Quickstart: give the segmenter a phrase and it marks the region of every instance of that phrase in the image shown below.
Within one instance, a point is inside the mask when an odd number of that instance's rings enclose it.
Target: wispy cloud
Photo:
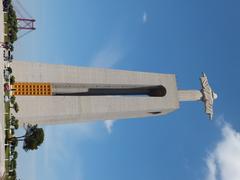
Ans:
[[[120,61],[124,58],[126,51],[121,44],[120,40],[116,39],[117,38],[113,38],[104,46],[98,51],[90,62],[90,66],[106,68],[110,68],[113,67]],[[109,134],[111,135],[114,122],[114,120],[105,120],[104,123],[106,129]]]
[[[107,120],[105,121],[104,122],[105,126],[109,134],[113,133],[112,132],[113,125],[115,121],[116,120]]]
[[[148,15],[145,11],[142,16],[142,20],[143,24],[147,23],[148,19]]]
[[[240,178],[240,133],[233,129],[230,125],[225,123],[222,128],[222,138],[220,142],[218,142],[218,143],[212,152],[210,152],[206,160],[207,167],[208,169],[208,173],[206,177],[206,180],[239,180]]]
[[[96,53],[90,62],[90,66],[106,68],[109,68],[114,66],[123,58],[125,53],[123,49],[119,44],[119,43],[113,40],[114,41],[112,41],[108,43],[101,49]]]
[[[81,146],[85,141],[94,140],[98,139],[101,134],[99,136],[99,126],[95,123],[82,123],[84,124],[59,125],[58,127],[54,126],[47,126],[44,128],[45,134],[45,139],[43,145],[36,151],[27,153],[22,151],[21,146],[19,149],[20,155],[18,170],[18,175],[23,179],[29,180],[52,179],[58,179],[62,178],[66,176],[71,179],[76,179],[80,180],[84,179],[84,174],[83,159],[81,156]],[[59,172],[59,169],[64,169],[62,168],[72,166],[71,171],[68,175],[64,171]]]
[[[56,127],[52,126],[47,126],[45,129],[47,136],[43,147],[43,165],[46,173],[48,177],[51,177],[51,179],[58,179],[63,175],[56,173],[58,169],[62,169],[62,164],[69,165],[71,161],[71,163],[77,165],[78,168],[73,167],[71,175],[72,178],[82,180],[84,175],[82,166],[83,162],[81,158],[80,153],[73,156],[68,151],[74,152],[74,148],[76,148],[76,141],[81,148],[81,142],[95,138],[96,134],[97,134],[97,130],[94,124],[74,124],[70,125],[60,125],[57,129],[59,130],[55,131]]]

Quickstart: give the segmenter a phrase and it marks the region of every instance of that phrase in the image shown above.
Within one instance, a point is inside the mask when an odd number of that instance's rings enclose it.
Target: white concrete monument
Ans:
[[[56,124],[80,122],[97,120],[120,119],[163,115],[176,110],[179,108],[179,102],[184,101],[196,101],[200,100],[204,102],[206,108],[205,112],[212,118],[213,114],[213,102],[217,97],[210,87],[205,73],[201,78],[202,90],[177,90],[176,78],[174,74],[166,74],[139,72],[107,69],[78,67],[74,66],[45,64],[33,62],[15,61],[12,66],[16,81],[14,87],[20,110],[15,116],[23,123],[40,124],[46,125],[51,124]]]

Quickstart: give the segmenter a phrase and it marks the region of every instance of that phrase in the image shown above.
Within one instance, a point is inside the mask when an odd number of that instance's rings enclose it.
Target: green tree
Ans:
[[[26,151],[30,150],[34,150],[38,149],[38,145],[39,146],[43,143],[44,139],[44,132],[43,128],[38,128],[38,125],[32,125],[28,124],[27,126],[24,142],[23,149]]]
[[[18,144],[18,142],[17,140],[15,145],[11,145],[10,148],[11,152],[15,151],[16,148]]]
[[[17,180],[16,174],[15,176],[8,176],[8,179],[6,180]]]
[[[18,155],[18,152],[17,151],[13,151],[12,155],[13,159],[17,159]]]
[[[10,5],[9,5],[8,14],[8,18],[7,25],[8,23],[8,28],[11,32],[15,38],[11,39],[10,40],[12,44],[15,40],[16,42],[18,29],[17,24],[17,18],[16,13],[11,3]]]
[[[4,48],[11,51],[14,51],[14,46],[9,42],[5,42],[3,45]],[[12,71],[12,69],[13,68],[9,67],[6,69],[10,68]]]
[[[11,159],[10,166],[9,165],[10,169],[14,170],[15,169],[16,169],[17,164],[16,159],[13,159],[12,161]]]
[[[14,95],[10,97],[10,100],[11,104],[14,104],[16,99],[16,97]]]
[[[11,76],[10,79],[10,83],[12,86],[15,82],[15,76]]]
[[[18,145],[18,141],[19,141],[17,137],[10,137],[12,138],[8,138],[8,140],[11,145],[11,151],[14,151],[14,148]]]
[[[11,130],[11,135],[14,135],[15,134],[14,129],[15,128],[10,128]]]
[[[6,69],[9,73],[10,75],[12,72],[12,68],[11,67],[7,67],[7,69]]]
[[[19,127],[18,121],[15,125],[14,123],[14,129],[16,129],[16,131]]]
[[[14,43],[17,39],[17,33],[13,30],[9,30],[9,31],[8,35],[11,43]]]
[[[10,171],[9,174],[11,176],[16,176],[16,170],[12,170],[14,171]]]
[[[10,118],[11,124],[15,124],[16,121],[20,121],[17,119],[16,118],[12,113]]]
[[[18,110],[19,112],[19,105],[15,102],[12,107],[11,105],[10,108],[13,108],[17,114]]]
[[[16,116],[11,115],[10,121],[12,126],[14,126],[15,129],[18,129],[19,127],[19,120],[14,117]]]
[[[30,125],[29,123],[25,129],[26,131],[25,135],[18,137],[13,137],[8,139],[11,144],[13,144],[17,141],[23,141],[23,149],[26,151],[39,149],[37,148],[43,143],[44,139],[44,132],[43,128],[38,128],[38,125]]]

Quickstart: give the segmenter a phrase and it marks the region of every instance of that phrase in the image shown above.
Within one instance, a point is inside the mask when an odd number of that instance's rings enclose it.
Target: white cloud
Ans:
[[[142,20],[143,24],[147,23],[148,19],[148,16],[146,12],[144,12],[142,18]]]
[[[208,170],[208,174],[207,175],[206,180],[239,180],[240,178],[240,133],[236,132],[229,124],[224,124],[223,128],[222,129],[222,140],[218,143],[213,151],[209,154],[207,159],[206,161]]]
[[[93,59],[90,62],[90,66],[106,68],[110,68],[116,65],[124,56],[126,52],[124,48],[123,49],[120,42],[121,41],[115,38],[113,38],[98,52],[97,52]],[[114,122],[114,120],[107,120],[103,122],[105,123],[104,124],[108,133],[111,135]]]
[[[123,49],[119,46],[117,42],[110,42],[105,46],[98,52],[96,54],[92,60],[91,59],[90,63],[91,61],[90,66],[98,67],[109,68],[114,66],[115,65],[123,58],[124,54]]]
[[[90,66],[98,67],[109,68],[113,67],[115,65],[123,58],[124,54],[123,50],[118,45],[118,43],[114,42],[109,42],[108,45],[98,52],[93,59],[90,64]],[[114,120],[107,120],[103,122],[105,123],[104,124],[108,133],[111,135],[114,122]]]
[[[104,122],[105,126],[109,134],[113,133],[112,132],[113,125],[115,121],[116,120],[107,120],[105,121]]]

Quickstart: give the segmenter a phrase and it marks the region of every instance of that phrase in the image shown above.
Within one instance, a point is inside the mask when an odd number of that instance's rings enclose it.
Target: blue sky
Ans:
[[[167,116],[116,121],[112,124],[100,122],[59,126],[45,126],[46,140],[39,151],[26,153],[20,150],[20,156],[18,162],[18,174],[20,178],[26,180],[41,179],[62,180],[68,179],[75,180],[130,180],[134,179],[143,180],[149,179],[154,180],[173,180],[177,179],[188,180],[234,180],[240,179],[239,169],[240,149],[240,125],[238,115],[240,84],[239,86],[240,52],[240,26],[239,22],[240,14],[240,2],[235,0],[204,0],[200,1],[188,0],[179,1],[175,0],[130,0],[114,1],[104,0],[100,2],[96,0],[74,0],[64,1],[50,0],[33,1],[21,0],[25,7],[36,20],[37,30],[20,39],[16,44],[15,59],[85,66],[92,66],[164,73],[176,73],[179,89],[200,89],[199,77],[202,71],[208,74],[210,83],[219,96],[215,104],[215,116],[213,121],[209,121],[203,111],[203,105],[199,102],[192,102],[182,103],[179,110]]]

